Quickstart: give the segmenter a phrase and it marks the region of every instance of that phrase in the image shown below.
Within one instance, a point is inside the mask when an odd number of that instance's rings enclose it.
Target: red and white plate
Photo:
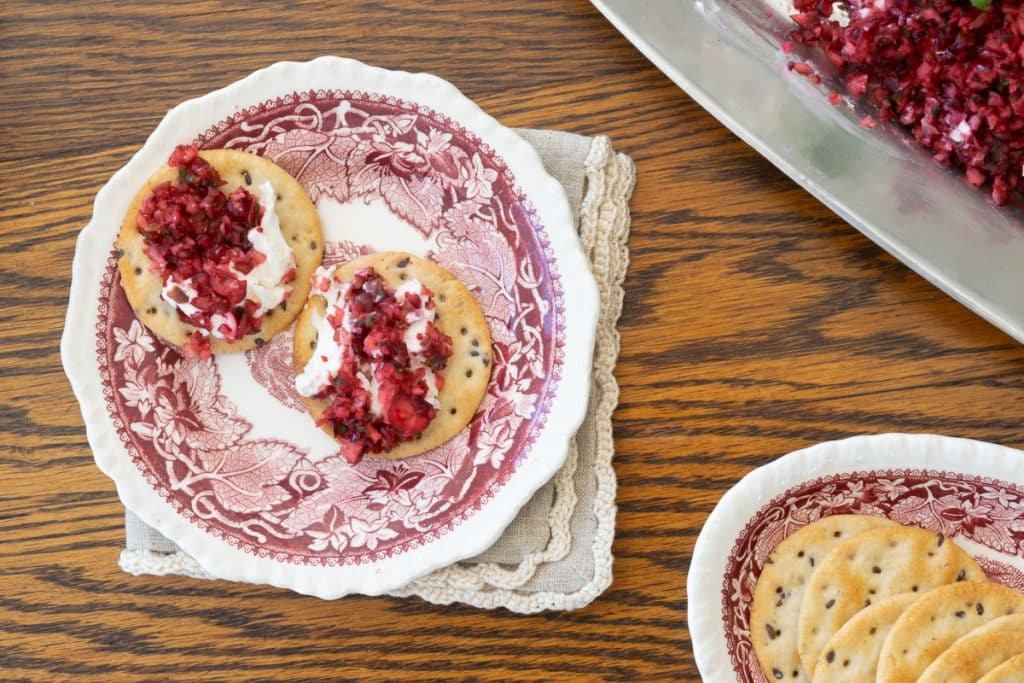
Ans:
[[[170,111],[143,147],[97,194],[92,220],[79,236],[62,348],[63,363],[81,406],[97,465],[115,481],[121,502],[192,555],[211,574],[225,579],[267,583],[328,599],[354,592],[378,594],[487,549],[522,506],[559,468],[586,409],[598,306],[597,288],[580,247],[563,188],[545,171],[536,151],[445,82],[433,76],[381,70],[347,59],[325,57],[306,63],[279,63]],[[494,365],[490,388],[472,424],[453,440],[426,454],[400,462],[370,458],[350,467],[303,409],[293,388],[290,331],[252,352],[191,361],[158,340],[134,317],[121,289],[112,245],[132,196],[178,144],[192,141],[206,148],[237,148],[269,157],[297,178],[316,204],[323,223],[327,264],[377,250],[406,250],[438,261],[470,286],[488,318],[494,342]]]
[[[975,557],[990,579],[1024,591],[1024,452],[988,443],[933,435],[885,434],[824,443],[785,456],[748,474],[726,493],[710,515],[697,540],[687,580],[688,624],[696,661],[704,680],[768,683],[760,671],[751,646],[749,620],[754,586],[766,559],[781,540],[808,523],[832,514],[868,514],[944,533]]]

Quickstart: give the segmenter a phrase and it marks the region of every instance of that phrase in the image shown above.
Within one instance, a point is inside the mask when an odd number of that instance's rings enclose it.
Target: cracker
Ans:
[[[1024,633],[996,631],[974,635],[959,640],[932,662],[918,680],[919,683],[976,683],[979,678],[1013,657],[1024,652]]]
[[[362,268],[373,267],[388,285],[396,290],[406,279],[417,279],[433,292],[437,316],[434,325],[451,338],[453,352],[443,373],[444,385],[438,395],[440,406],[435,417],[418,439],[401,443],[389,451],[368,456],[395,459],[407,458],[432,449],[451,439],[469,424],[487,391],[493,361],[490,332],[484,314],[466,286],[447,270],[425,259],[404,252],[381,252],[360,257],[336,268],[334,274],[335,280],[346,281]],[[293,361],[295,373],[301,373],[312,354],[316,341],[314,319],[323,315],[327,303],[314,293],[307,302],[297,322],[294,336]],[[328,403],[314,398],[302,397],[306,408],[315,419],[319,420]],[[322,429],[334,438],[330,425],[323,425]]]
[[[806,671],[811,674],[825,646],[842,625],[858,611],[884,598],[901,593],[923,593],[935,587],[960,580],[976,580],[984,578],[982,571],[969,555],[942,535],[918,528],[897,526],[870,530],[844,542],[832,550],[812,576],[807,588],[800,615],[798,649]]]
[[[922,596],[918,593],[903,593],[886,598],[859,611],[840,628],[825,647],[816,664],[813,675],[813,683],[856,683],[875,680],[880,653],[888,632],[902,613]]]
[[[233,343],[211,336],[211,348],[214,353],[242,351],[261,345],[289,326],[298,314],[309,293],[311,276],[322,260],[324,246],[319,217],[315,207],[300,184],[285,171],[269,160],[242,151],[221,149],[201,151],[199,155],[214,167],[225,182],[219,188],[227,195],[241,185],[259,198],[259,186],[268,179],[277,192],[276,212],[279,218],[282,232],[295,257],[296,271],[291,294],[279,306],[266,314],[259,331],[249,334]],[[123,287],[129,302],[140,321],[157,336],[176,346],[183,346],[197,328],[180,320],[175,308],[161,298],[162,279],[150,272],[150,260],[146,253],[143,237],[136,228],[136,217],[142,204],[156,186],[165,181],[177,182],[177,169],[165,166],[149,179],[135,197],[124,219],[117,241],[119,252],[118,263]]]
[[[1018,614],[1011,614],[995,618],[976,628],[965,635],[961,639],[980,634],[999,631],[1006,632],[1019,632],[1024,633],[1024,613]]]
[[[1024,678],[1024,654],[1019,654],[1002,663],[980,678],[977,683],[1020,683]]]
[[[798,623],[800,608],[807,582],[815,569],[832,548],[849,538],[869,529],[896,524],[884,518],[856,515],[835,515],[820,519],[805,526],[781,541],[771,554],[762,569],[755,587],[751,611],[751,637],[755,653],[765,675],[771,681],[783,676],[788,682],[809,681],[811,676],[805,674],[797,650]]]
[[[932,662],[959,638],[976,628],[1000,616],[1024,612],[1024,595],[1002,585],[986,581],[966,581],[936,588],[907,609],[890,630],[880,656],[877,681],[881,683],[902,683],[916,681]]]

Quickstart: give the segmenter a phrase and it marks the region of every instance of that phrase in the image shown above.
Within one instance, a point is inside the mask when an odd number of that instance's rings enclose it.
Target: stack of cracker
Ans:
[[[1024,596],[1010,588],[987,581],[977,562],[944,535],[901,525],[883,518],[838,514],[809,524],[782,541],[767,560],[756,585],[750,623],[753,647],[767,679],[820,683],[877,681],[881,683],[1000,682],[1024,680]]]

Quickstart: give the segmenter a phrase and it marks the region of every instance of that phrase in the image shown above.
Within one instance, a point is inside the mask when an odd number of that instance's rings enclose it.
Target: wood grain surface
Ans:
[[[583,0],[427,2],[35,2],[0,2],[0,631],[0,680],[207,680],[514,679],[697,680],[686,623],[685,578],[695,537],[718,498],[742,475],[782,454],[826,439],[896,430],[945,433],[1021,446],[1024,409],[1024,349],[872,245],[730,134],[659,73]],[[96,191],[139,147],[167,109],[281,59],[302,60],[335,53],[384,67],[428,71],[450,80],[505,124],[609,135],[638,165],[620,364],[621,404],[615,416],[619,512],[612,588],[584,611],[525,616],[407,600],[355,597],[326,603],[271,588],[121,574],[115,562],[123,542],[123,515],[112,484],[93,464],[77,404],[63,373],[58,355],[76,234],[88,220]]]

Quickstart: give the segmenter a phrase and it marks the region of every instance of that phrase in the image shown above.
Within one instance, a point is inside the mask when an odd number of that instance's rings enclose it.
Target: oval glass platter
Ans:
[[[792,27],[788,17],[793,5],[787,0],[655,0],[647,3],[628,0],[591,0],[610,22],[669,78],[736,135],[858,230],[939,288],[1016,339],[1024,343],[1024,297],[1019,296],[1022,280],[1020,264],[1024,259],[1024,224],[1020,210],[991,205],[985,192],[973,190],[962,177],[934,163],[928,153],[911,145],[896,129],[865,129],[858,124],[865,112],[853,107],[835,107],[828,103],[829,81],[815,87],[809,79],[786,71],[788,60],[806,59],[828,76],[827,60],[816,54],[784,55],[780,45]]]

